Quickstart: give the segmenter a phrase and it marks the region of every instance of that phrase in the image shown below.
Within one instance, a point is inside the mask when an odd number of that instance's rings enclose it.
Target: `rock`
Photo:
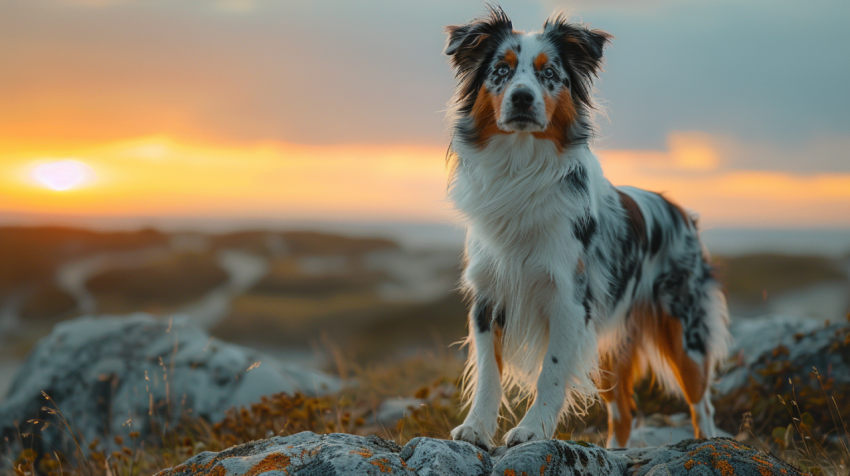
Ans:
[[[474,446],[465,442],[450,441],[419,437],[410,441],[400,452],[399,457],[405,462],[408,469],[418,476],[469,475],[483,475],[490,474],[492,466],[489,454]]]
[[[677,444],[642,450],[627,450],[622,452],[630,461],[626,472],[626,476],[667,476],[732,475],[757,476],[774,474],[788,476],[808,474],[768,454],[761,453],[753,448],[726,438],[716,438],[709,440],[686,440]]]
[[[843,320],[831,323],[804,318],[770,317],[737,322],[732,329],[736,342],[737,358],[730,362],[732,366],[716,387],[718,391],[713,403],[718,410],[717,425],[729,429],[739,429],[746,436],[748,428],[766,428],[768,432],[776,432],[792,423],[792,416],[805,421],[804,435],[796,434],[795,438],[828,436],[829,440],[836,443],[843,431],[834,419],[834,415],[847,415],[850,411],[850,399],[844,398],[850,391],[850,322]]]
[[[383,401],[378,408],[374,418],[374,422],[385,425],[391,425],[395,423],[406,415],[411,413],[412,409],[417,408],[426,403],[427,400],[415,398],[390,398]]]
[[[365,437],[345,434],[317,435],[311,432],[303,432],[289,437],[276,437],[234,447],[219,453],[205,452],[195,456],[179,466],[161,472],[158,476],[213,475],[217,476],[250,474],[255,476],[266,475],[316,476],[351,475],[363,476],[389,474],[403,475],[468,476],[489,474],[491,466],[487,453],[467,443],[419,438],[412,440],[403,448],[390,441],[374,436]]]
[[[0,431],[12,441],[17,441],[16,421],[24,433],[32,430],[26,422],[30,419],[46,420],[62,425],[58,418],[42,408],[56,406],[73,428],[87,442],[113,435],[125,437],[132,431],[139,431],[144,435],[154,427],[173,426],[182,415],[188,414],[215,422],[221,419],[228,408],[259,402],[261,396],[279,392],[314,394],[338,391],[340,381],[317,371],[280,363],[261,353],[212,338],[204,331],[192,326],[184,319],[159,319],[142,313],[124,317],[84,317],[58,324],[50,335],[41,340],[18,372],[5,399],[0,405]],[[38,435],[48,444],[69,451],[71,443],[58,429],[49,427]],[[37,437],[32,439],[36,451],[43,440]]]
[[[542,440],[523,443],[507,450],[494,467],[493,474],[518,476],[523,474],[547,476],[564,475],[602,475],[623,474],[626,467],[627,459],[615,453],[609,452],[598,446],[582,442],[554,440]]]
[[[782,359],[792,362],[808,374],[814,366],[826,377],[834,377],[839,384],[843,383],[850,384],[850,343],[846,337],[850,332],[850,322],[842,321],[829,324],[811,318],[780,316],[766,316],[761,318],[739,320],[732,325],[731,330],[735,342],[730,354],[738,356],[738,365],[731,369],[715,387],[722,394],[727,394],[749,383],[750,376],[760,381],[760,373],[770,362]]]
[[[502,447],[495,450],[493,456],[468,443],[414,437],[403,449],[394,443],[375,436],[364,437],[345,434],[318,435],[310,432],[303,432],[295,435],[251,442],[218,453],[206,452],[197,455],[178,466],[161,472],[156,476],[240,476],[244,475],[261,476],[353,476],[390,474],[416,476],[473,476],[496,475],[500,476],[611,475],[633,476],[762,475],[779,474],[790,476],[805,474],[789,464],[730,439],[690,440],[662,447],[626,450],[606,450],[598,446],[581,442],[553,440],[533,441],[509,449]]]

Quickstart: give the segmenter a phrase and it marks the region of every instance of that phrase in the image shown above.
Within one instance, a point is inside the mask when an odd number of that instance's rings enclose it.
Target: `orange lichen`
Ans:
[[[286,468],[290,465],[291,461],[289,456],[283,454],[275,453],[268,456],[255,465],[247,472],[242,476],[254,476],[271,471],[282,471],[287,474],[289,474]]]
[[[208,476],[226,476],[227,471],[224,467],[220,466],[215,466],[210,472],[209,470]]]
[[[383,473],[391,473],[392,471],[392,467],[388,466],[389,462],[386,458],[382,458],[380,459],[375,461],[371,461],[370,464],[374,465],[379,468],[379,470]]]
[[[355,454],[359,455],[364,458],[369,458],[373,456],[373,453],[369,450],[366,448],[364,448],[359,451],[351,451],[350,454]]]
[[[724,460],[714,461],[714,468],[720,470],[722,476],[734,476],[735,472],[733,467],[728,461]]]

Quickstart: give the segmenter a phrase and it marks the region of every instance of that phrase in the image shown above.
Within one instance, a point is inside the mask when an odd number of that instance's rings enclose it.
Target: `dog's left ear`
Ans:
[[[564,16],[560,14],[552,18],[548,19],[544,25],[544,34],[558,50],[561,61],[567,70],[571,81],[571,91],[575,99],[591,107],[591,94],[593,78],[598,76],[602,65],[603,50],[605,46],[614,37],[606,32],[597,29],[591,30],[580,24],[570,24]]]
[[[565,63],[569,64],[575,68],[579,69],[581,74],[596,76],[601,68],[604,47],[614,37],[608,33],[597,29],[591,30],[580,24],[570,24],[564,15],[560,14],[552,18],[548,19],[544,25],[544,32],[558,48]]]

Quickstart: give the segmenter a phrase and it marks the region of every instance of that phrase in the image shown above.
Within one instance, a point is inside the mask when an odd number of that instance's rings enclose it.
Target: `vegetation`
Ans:
[[[305,431],[319,433],[346,432],[359,435],[375,434],[402,444],[417,436],[448,438],[450,430],[462,422],[465,413],[460,406],[457,388],[462,363],[458,355],[450,352],[427,353],[379,365],[359,366],[336,350],[335,371],[357,383],[336,394],[319,397],[279,394],[266,397],[249,407],[230,409],[223,421],[213,424],[184,414],[179,425],[171,429],[158,428],[144,439],[139,433],[131,433],[129,438],[116,437],[110,441],[78,442],[80,449],[73,454],[52,453],[40,455],[28,449],[7,458],[14,463],[16,475],[125,475],[148,474],[177,465],[199,451],[220,451],[234,445],[277,435],[290,435]],[[850,409],[844,396],[850,389],[832,387],[829,380],[816,373],[815,380],[821,382],[820,388],[787,386],[777,381],[777,389],[753,384],[730,397],[717,402],[718,422],[739,439],[791,462],[814,474],[845,475],[850,461],[848,430],[842,418]],[[602,405],[596,404],[583,419],[573,419],[559,427],[556,437],[602,444],[606,438],[606,415]],[[686,411],[684,404],[664,394],[647,380],[637,390],[638,406],[642,412],[667,414]],[[395,423],[387,426],[375,421],[374,415],[381,402],[394,397],[414,397],[424,401]],[[50,420],[39,423],[43,428],[52,426],[74,436],[73,427],[61,416],[61,409],[50,408]],[[524,415],[521,404],[515,415],[504,419],[501,424],[499,438]],[[782,364],[773,378],[785,379],[788,371],[799,371]],[[850,348],[850,338],[840,334],[836,339],[839,349]]]

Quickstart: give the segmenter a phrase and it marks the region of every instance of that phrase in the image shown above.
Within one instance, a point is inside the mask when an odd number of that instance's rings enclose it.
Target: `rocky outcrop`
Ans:
[[[45,443],[60,449],[70,449],[71,442],[60,430],[64,424],[54,411],[58,410],[74,430],[88,442],[107,436],[125,436],[135,431],[145,434],[153,428],[172,427],[181,416],[196,416],[215,422],[224,417],[225,410],[258,402],[262,396],[279,392],[312,394],[338,391],[340,384],[339,380],[316,371],[279,363],[272,358],[256,351],[210,338],[206,332],[190,325],[185,319],[159,319],[143,313],[125,317],[85,317],[58,324],[48,337],[41,340],[13,380],[8,394],[0,405],[0,431],[12,441],[18,441],[19,430],[24,434],[35,432],[39,436],[31,440],[34,447]],[[43,423],[27,423],[32,419],[50,421],[61,428],[48,427],[42,431]]]
[[[748,446],[727,438],[717,438],[709,440],[685,440],[676,444],[648,449],[624,451],[624,455],[629,459],[627,476],[647,476],[740,475],[766,476],[771,475],[795,475],[808,474],[768,454],[762,453]]]
[[[844,432],[833,416],[850,414],[850,399],[844,398],[850,391],[850,322],[843,320],[830,323],[810,319],[773,316],[764,318],[737,321],[732,328],[736,343],[730,368],[716,387],[715,406],[718,410],[718,424],[722,427],[747,430],[748,426],[765,429],[770,432],[785,428],[794,421],[803,422],[795,427],[796,439],[809,437],[819,439],[826,434],[828,440],[837,442],[838,436]]]
[[[779,316],[767,316],[762,318],[739,320],[733,324],[731,331],[735,338],[735,344],[732,352],[737,355],[737,363],[715,388],[722,394],[728,394],[749,384],[751,379],[762,385],[771,385],[773,373],[769,367],[776,362],[790,362],[794,368],[783,369],[785,377],[808,376],[812,369],[817,369],[823,378],[832,378],[835,384],[850,384],[850,323],[846,320],[829,323],[806,318]],[[819,389],[818,380],[803,382]],[[793,369],[798,369],[803,372],[795,373]]]
[[[181,465],[161,472],[158,476],[186,476],[203,475],[226,476],[361,476],[390,474],[416,476],[461,476],[496,475],[505,476],[606,475],[641,476],[730,475],[763,475],[778,474],[789,476],[804,474],[797,469],[777,459],[729,439],[687,440],[675,445],[647,449],[609,450],[582,442],[551,440],[529,442],[509,449],[497,448],[492,455],[468,443],[421,438],[415,438],[402,448],[394,443],[375,436],[364,437],[345,434],[318,435],[306,432],[290,436],[252,442],[217,453],[205,452],[191,458]]]

